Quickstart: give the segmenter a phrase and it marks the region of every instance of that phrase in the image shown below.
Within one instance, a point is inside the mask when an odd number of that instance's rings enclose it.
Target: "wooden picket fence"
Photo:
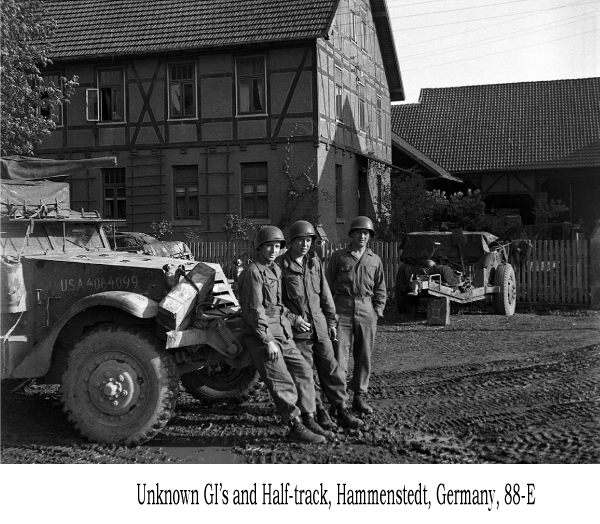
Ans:
[[[589,240],[567,241],[534,241],[532,250],[515,270],[517,283],[518,301],[526,303],[544,303],[556,305],[590,305],[590,279]],[[233,278],[235,260],[240,259],[244,263],[253,258],[254,251],[252,242],[246,241],[234,242],[211,242],[189,243],[196,260],[221,264],[228,278]],[[395,281],[401,252],[399,242],[374,242],[369,246],[382,259],[389,296],[393,298]],[[332,253],[336,250],[345,247],[347,243],[325,243],[321,248],[323,261],[326,267]]]
[[[557,241],[547,240],[545,241],[533,241],[533,248],[520,266],[515,268],[517,282],[518,300],[527,303],[545,303],[557,305],[589,305],[591,300],[590,293],[590,273],[589,240],[565,240]]]

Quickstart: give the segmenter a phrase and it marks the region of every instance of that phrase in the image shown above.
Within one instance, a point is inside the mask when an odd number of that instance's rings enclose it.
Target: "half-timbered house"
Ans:
[[[53,111],[58,126],[36,151],[39,156],[54,158],[91,158],[108,154],[117,155],[117,168],[91,170],[71,179],[73,206],[100,210],[107,218],[124,218],[130,230],[149,231],[151,223],[166,219],[178,235],[192,229],[204,240],[223,240],[225,216],[229,213],[284,227],[300,217],[321,223],[330,240],[345,240],[350,219],[361,213],[377,218],[382,187],[388,182],[391,159],[390,103],[405,98],[385,0],[105,0],[48,0],[45,4],[58,25],[53,42],[52,64],[44,71],[47,81],[78,75],[80,84],[70,103]]]

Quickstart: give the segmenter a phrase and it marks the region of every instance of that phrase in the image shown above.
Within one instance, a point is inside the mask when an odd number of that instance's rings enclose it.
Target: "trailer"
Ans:
[[[432,325],[449,325],[450,302],[464,304],[491,299],[496,313],[508,316],[514,315],[517,293],[515,272],[508,262],[508,251],[507,246],[498,241],[498,237],[486,232],[467,232],[457,229],[450,232],[429,231],[409,233],[405,239],[400,259],[395,288],[397,309],[400,313],[414,316],[420,299],[427,298],[427,324]]]

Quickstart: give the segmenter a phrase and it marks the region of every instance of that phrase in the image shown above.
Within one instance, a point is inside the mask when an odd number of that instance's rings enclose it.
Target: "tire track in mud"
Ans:
[[[423,434],[417,440],[433,454],[436,446],[431,436],[452,437],[467,444],[469,448],[479,450],[478,454],[484,461],[499,462],[598,462],[600,458],[600,345],[595,344],[583,348],[520,360],[499,360],[478,366],[464,365],[429,368],[426,373],[415,371],[381,373],[372,378],[372,395],[394,405],[394,409],[402,420],[402,429],[419,431]],[[441,459],[449,453],[438,445]]]
[[[384,324],[378,335],[369,399],[376,411],[365,418],[362,430],[339,430],[335,440],[318,447],[285,442],[285,430],[263,385],[259,386],[248,403],[205,406],[184,392],[180,394],[177,411],[163,432],[146,446],[126,448],[86,443],[66,422],[54,387],[30,385],[10,392],[6,399],[8,410],[2,409],[2,461],[25,463],[154,463],[190,461],[183,454],[170,455],[168,449],[191,450],[217,445],[231,447],[243,461],[256,463],[600,463],[600,331],[600,315],[590,318],[517,315],[509,320],[503,317],[457,315],[450,327],[438,329],[420,325]]]

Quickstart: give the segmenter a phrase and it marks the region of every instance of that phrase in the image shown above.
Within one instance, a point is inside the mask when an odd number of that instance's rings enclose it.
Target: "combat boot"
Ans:
[[[290,430],[286,438],[291,441],[305,443],[318,444],[325,443],[326,439],[324,436],[316,434],[311,431],[304,426],[299,416],[290,421]]]
[[[324,436],[327,440],[331,440],[335,437],[334,433],[323,428],[315,421],[313,414],[302,414],[302,420],[305,427],[314,434]]]
[[[361,413],[367,414],[371,414],[373,412],[373,408],[366,402],[363,395],[355,393],[353,401],[353,406],[352,404],[353,409]]]
[[[334,421],[330,417],[326,410],[321,406],[317,408],[317,422],[323,429],[333,431],[337,431],[338,427]]]
[[[351,413],[348,410],[344,405],[337,406],[337,411],[336,413],[339,424],[345,427],[356,429],[364,424],[362,420],[356,417]]]

